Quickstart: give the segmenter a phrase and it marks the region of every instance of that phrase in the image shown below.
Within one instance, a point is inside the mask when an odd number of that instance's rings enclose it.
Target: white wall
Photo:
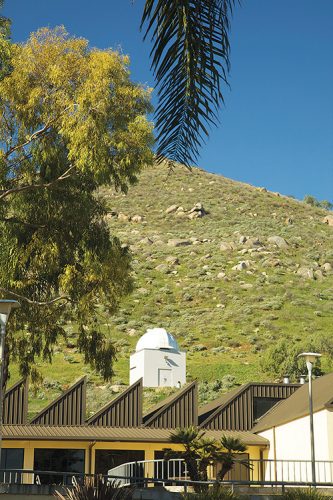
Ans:
[[[273,460],[282,461],[280,460],[295,461],[295,463],[284,464],[278,462],[274,467],[274,471],[266,469],[266,480],[273,479],[268,477],[273,474],[277,474],[277,480],[306,480],[311,481],[311,462],[300,464],[300,460],[311,461],[310,428],[310,420],[308,415],[304,417],[269,430],[257,433],[261,436],[269,440],[270,446],[268,458]],[[332,460],[333,448],[333,414],[324,409],[314,414],[314,423],[315,455],[316,461],[325,461]],[[326,464],[321,464],[317,463],[316,471],[317,481],[323,480],[329,476],[330,480],[333,481],[333,468]]]
[[[333,411],[327,411],[328,432],[328,438],[329,454],[329,458],[332,462],[333,460]]]
[[[142,377],[144,387],[176,387],[179,381],[182,385],[186,383],[186,353],[168,349],[145,349],[136,352],[130,356],[130,384],[132,384]]]

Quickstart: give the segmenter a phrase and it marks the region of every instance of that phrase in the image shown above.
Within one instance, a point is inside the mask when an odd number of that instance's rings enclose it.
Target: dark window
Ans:
[[[129,462],[141,461],[145,459],[145,455],[143,450],[96,450],[95,457],[95,474],[102,474],[106,475],[110,469],[122,464]]]
[[[256,420],[263,415],[270,409],[278,402],[281,400],[277,398],[259,397],[261,398],[255,397],[253,402],[254,408],[254,420]]]
[[[34,458],[34,470],[39,471],[61,472],[70,473],[65,479],[63,475],[42,474],[38,474],[41,484],[60,484],[63,482],[70,484],[72,479],[70,475],[72,473],[84,473],[84,464],[85,452],[81,449],[77,450],[73,449],[35,449]]]
[[[19,469],[23,469],[24,449],[20,448],[6,449],[3,448],[1,451],[1,469],[5,469],[11,471]],[[1,481],[6,482],[21,482],[21,474],[17,474],[8,472],[8,473],[1,473],[0,476]]]

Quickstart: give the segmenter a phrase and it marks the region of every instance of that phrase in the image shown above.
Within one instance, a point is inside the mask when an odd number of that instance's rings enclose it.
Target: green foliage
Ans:
[[[199,431],[196,427],[191,426],[187,428],[177,429],[170,437],[171,442],[183,445],[185,451],[179,452],[167,452],[165,457],[177,456],[184,459],[190,477],[192,481],[207,481],[208,477],[207,470],[209,465],[216,463],[221,463],[221,468],[218,479],[222,480],[225,476],[234,466],[237,455],[246,451],[246,447],[239,439],[222,435],[220,441],[212,439],[205,438],[205,431]],[[194,485],[195,491],[203,491],[208,489],[208,485]]]
[[[223,465],[220,470],[218,475],[218,479],[223,480],[226,474],[232,470],[235,464],[236,459],[238,454],[244,453],[246,451],[246,447],[238,438],[230,437],[223,435],[221,439],[221,447],[217,451],[215,460]],[[239,461],[243,466],[249,467],[247,460],[241,460]]]
[[[11,356],[19,363],[21,373],[36,376],[35,364],[38,357],[51,362],[54,346],[66,333],[65,324],[71,319],[78,347],[87,361],[108,380],[113,374],[112,365],[116,352],[111,340],[101,331],[100,324],[104,314],[113,314],[120,299],[132,289],[130,255],[117,237],[112,237],[105,219],[106,207],[97,190],[102,185],[111,185],[125,193],[143,167],[152,161],[152,127],[144,115],[151,110],[148,91],[130,81],[127,58],[111,50],[90,50],[85,39],[69,37],[62,27],[53,30],[42,29],[32,35],[27,43],[20,45],[10,44],[10,72],[0,82],[0,105],[2,117],[0,128],[0,228],[1,234],[0,257],[2,264],[0,291],[2,296],[19,299],[23,305],[12,318],[8,337]]]
[[[130,500],[133,495],[133,488],[123,487],[115,480],[107,481],[101,477],[97,477],[97,479],[86,479],[84,484],[79,484],[75,479],[74,486],[64,488],[64,495],[56,490],[55,497],[61,500],[114,500]]]
[[[188,493],[183,495],[183,498],[187,500],[240,500],[240,496],[229,488],[220,486],[216,486],[214,485],[206,491],[202,493]]]
[[[174,334],[181,348],[187,351],[187,380],[197,378],[201,386],[199,398],[201,404],[218,397],[223,392],[230,390],[227,376],[235,377],[229,381],[236,385],[254,381],[277,381],[278,375],[261,370],[260,359],[265,349],[284,338],[289,345],[299,345],[302,353],[304,344],[311,342],[322,353],[321,370],[326,373],[333,368],[327,349],[333,345],[332,331],[333,305],[332,272],[324,273],[323,279],[306,280],[297,275],[298,265],[309,267],[329,263],[333,266],[332,228],[322,223],[323,213],[321,209],[240,183],[194,168],[190,171],[179,166],[166,180],[165,165],[154,165],[142,170],[139,183],[130,187],[127,196],[108,187],[99,188],[98,198],[108,209],[107,222],[111,232],[130,247],[135,292],[122,298],[120,311],[113,317],[105,308],[99,308],[100,319],[99,328],[106,337],[116,342],[124,338],[129,342],[128,351],[133,351],[139,338],[149,327],[162,326]],[[67,342],[59,337],[52,366],[36,358],[39,369],[44,376],[58,381],[65,388],[79,376],[87,374],[91,382],[91,387],[105,385],[101,379],[83,363],[83,356],[67,347]],[[211,215],[193,221],[164,213],[173,203],[190,210],[200,200]],[[129,380],[129,354],[118,353],[114,368],[117,378],[127,384]],[[239,235],[259,237],[264,249],[243,257],[238,252],[248,247],[239,243]],[[55,393],[45,388],[43,400],[31,398],[30,411],[38,411],[55,397]],[[283,250],[268,244],[267,239],[273,235],[281,235],[289,244],[288,250]],[[169,256],[178,258],[179,265],[168,265],[170,272],[166,274],[156,271],[154,267],[165,263]],[[170,247],[167,242],[173,239],[197,239],[196,243],[185,247]],[[251,267],[241,272],[232,271],[232,267],[245,257],[251,259]],[[75,344],[77,330],[76,321],[62,326]],[[123,221],[111,213],[131,215],[142,215],[144,222]],[[231,242],[235,248],[227,252],[219,250],[222,242]],[[192,352],[191,347],[197,343],[207,346],[207,351]],[[11,364],[12,382],[19,378],[17,365]],[[262,304],[280,304],[279,309],[262,309]],[[63,355],[75,357],[76,365],[66,362]],[[214,381],[223,379],[227,383],[216,389]],[[193,297],[193,301],[181,301],[185,292]],[[327,348],[323,351],[318,342],[326,339]],[[242,282],[254,285],[247,290],[243,289]],[[294,223],[286,226],[285,219],[290,216]],[[221,271],[225,272],[225,278],[217,278]],[[156,390],[156,398],[161,398],[161,391]],[[95,403],[97,409],[99,394],[98,389]],[[259,214],[254,219],[248,212]],[[99,407],[107,401],[101,398]],[[207,263],[208,271],[201,269]],[[149,237],[153,244],[145,243]],[[157,400],[151,397],[151,405]]]
[[[287,375],[296,381],[300,375],[308,373],[307,372],[304,359],[297,356],[303,352],[315,352],[319,350],[314,343],[305,343],[301,344],[297,343],[294,344],[287,340],[281,339],[265,351],[264,355],[261,359],[261,366],[264,371],[276,377],[282,378],[283,376]],[[317,360],[313,370],[314,375],[321,375],[320,360]],[[328,344],[329,348],[332,349],[332,339]],[[324,343],[321,343],[322,347],[324,347]]]
[[[322,208],[326,210],[332,210],[333,208],[333,204],[330,202],[326,200],[318,201],[314,196],[310,195],[306,195],[303,200],[306,203],[312,206],[318,207]]]
[[[296,488],[292,488],[284,492],[284,494],[280,497],[284,500],[326,500],[333,497],[314,488],[310,489]]]
[[[146,0],[141,24],[146,26],[145,38],[150,35],[153,43],[151,52],[152,68],[156,76],[159,100],[156,121],[159,143],[157,153],[158,159],[166,158],[189,165],[198,158],[199,148],[208,132],[208,126],[217,122],[217,111],[223,99],[221,88],[223,82],[227,85],[227,74],[229,70],[229,41],[228,36],[231,16],[235,0],[202,0],[198,1],[172,0],[166,4],[164,0]]]
[[[10,41],[10,35],[11,23],[9,19],[5,17],[0,15],[0,81],[4,76],[8,75],[11,69],[10,63],[12,48]],[[0,10],[3,6],[3,0],[0,3]]]
[[[199,397],[201,404],[207,403],[208,401],[216,399],[220,394],[222,392],[227,392],[235,386],[236,378],[231,375],[226,375],[220,379],[210,382],[206,380],[201,384],[199,386]]]

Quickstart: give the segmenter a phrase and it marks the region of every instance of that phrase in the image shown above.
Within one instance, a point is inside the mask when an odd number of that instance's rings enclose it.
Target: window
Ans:
[[[1,468],[11,471],[19,469],[23,469],[24,453],[24,448],[16,448],[10,449],[12,448],[4,449],[4,447],[1,451]],[[6,482],[9,478],[8,473],[1,473],[0,478],[1,482]],[[9,481],[21,482],[21,473],[14,476],[14,480],[12,476]]]
[[[39,471],[62,472],[69,473],[69,475],[66,479],[66,484],[71,484],[71,478],[70,473],[84,473],[84,465],[85,451],[81,449],[35,449],[34,460],[34,470]],[[41,484],[61,484],[64,480],[64,475],[38,474]]]
[[[278,402],[281,400],[278,398],[258,397],[254,397],[253,404],[254,408],[254,420],[256,420],[262,416]]]
[[[118,466],[125,463],[130,462],[137,461],[141,461],[145,459],[145,455],[143,450],[96,450],[95,455],[95,474],[107,474],[110,469]]]

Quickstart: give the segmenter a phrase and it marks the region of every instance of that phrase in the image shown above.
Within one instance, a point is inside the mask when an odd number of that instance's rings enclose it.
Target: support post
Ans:
[[[309,376],[309,403],[310,425],[310,435],[311,457],[312,479],[312,481],[314,486],[316,485],[316,481],[315,458],[315,452],[314,433],[313,410],[312,386],[312,365],[310,362],[308,368]]]
[[[2,455],[2,434],[3,428],[2,430],[3,424],[3,403],[4,399],[3,390],[3,371],[4,363],[5,343],[6,327],[5,323],[1,321],[0,328],[0,360],[1,364],[0,371],[0,470],[3,466]]]

